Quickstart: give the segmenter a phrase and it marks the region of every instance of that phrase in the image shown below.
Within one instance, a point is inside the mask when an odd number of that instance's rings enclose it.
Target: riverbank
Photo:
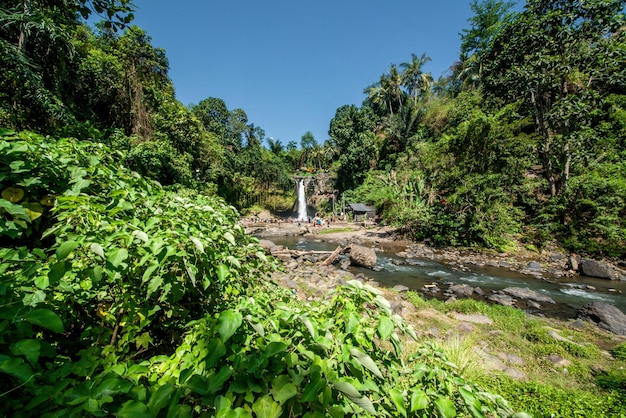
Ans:
[[[374,288],[388,300],[393,311],[413,326],[418,336],[417,344],[427,341],[436,343],[464,375],[501,394],[518,410],[530,412],[537,416],[576,416],[577,411],[585,411],[595,416],[612,416],[621,411],[620,394],[605,386],[604,381],[624,382],[626,362],[612,354],[626,345],[626,337],[615,335],[584,321],[538,317],[510,307],[487,303],[468,298],[450,298],[445,301],[429,298],[400,287],[384,287],[369,278],[366,272],[349,271],[341,261],[331,266],[321,265],[330,252],[298,250],[286,251],[263,239],[262,243],[270,253],[279,254],[284,268],[273,275],[273,281],[292,290],[295,296],[304,301],[320,300],[328,297],[336,286],[355,279]],[[552,254],[508,255],[450,249],[444,250],[434,249],[408,241],[391,228],[338,223],[326,228],[315,228],[297,224],[269,225],[247,224],[246,230],[258,237],[297,236],[315,242],[326,241],[342,247],[356,244],[403,253],[408,261],[414,256],[450,259],[458,254],[454,266],[460,269],[474,259],[476,263],[505,260],[513,266],[523,267],[532,261],[540,263],[558,263]]]
[[[425,258],[452,265],[461,270],[469,270],[470,266],[504,269],[533,276],[539,280],[549,281],[558,278],[579,276],[586,260],[593,269],[588,268],[589,277],[626,281],[626,265],[614,265],[603,261],[587,260],[575,254],[567,254],[555,247],[547,246],[540,251],[533,251],[520,245],[507,252],[498,252],[486,249],[452,248],[435,248],[423,243],[416,243],[399,233],[398,229],[388,226],[381,226],[371,223],[337,222],[318,227],[311,223],[285,222],[243,222],[242,224],[247,232],[258,237],[287,236],[301,236],[306,238],[337,243],[343,246],[357,244],[395,252],[406,258]]]

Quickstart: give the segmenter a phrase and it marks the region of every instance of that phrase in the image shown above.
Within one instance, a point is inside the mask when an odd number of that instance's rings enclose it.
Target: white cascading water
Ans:
[[[306,202],[305,191],[304,180],[299,180],[298,185],[298,220],[303,221],[307,220],[307,207]]]

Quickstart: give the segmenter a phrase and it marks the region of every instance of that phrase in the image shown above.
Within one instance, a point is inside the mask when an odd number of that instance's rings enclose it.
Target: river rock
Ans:
[[[276,248],[276,244],[272,241],[265,239],[260,239],[259,241],[259,245],[268,253],[269,253],[274,249]]]
[[[539,263],[535,261],[532,261],[527,264],[526,268],[531,271],[537,271],[535,272],[542,271],[543,268],[540,263]]]
[[[583,319],[590,320],[600,327],[616,334],[626,336],[626,315],[620,310],[614,306],[601,302],[592,302],[582,307],[578,312],[577,317]]]
[[[487,298],[487,299],[493,302],[500,304],[500,305],[514,307],[515,305],[515,299],[508,295],[499,293],[495,293],[491,295]]]
[[[551,298],[526,288],[513,287],[509,287],[502,290],[502,292],[506,293],[519,299],[530,300],[535,301],[541,303],[550,303],[554,304],[556,302]]]
[[[458,284],[451,286],[448,290],[448,292],[453,294],[459,297],[469,297],[473,294],[474,290],[473,287],[470,286],[466,284]]]
[[[579,270],[579,257],[575,255],[572,255],[568,257],[568,267],[570,270],[577,271]]]
[[[583,259],[580,263],[579,267],[581,274],[586,276],[607,279],[616,279],[616,273],[613,266],[607,263],[595,260],[587,259]]]
[[[395,285],[393,288],[398,292],[405,292],[409,290],[411,290],[407,286],[399,284],[400,285]]]
[[[375,267],[377,259],[374,249],[357,245],[352,245],[350,250],[349,257],[352,264],[355,265],[360,266],[371,269]]]
[[[339,264],[339,268],[343,270],[347,270],[351,264],[351,262],[349,258],[345,258],[341,260]]]

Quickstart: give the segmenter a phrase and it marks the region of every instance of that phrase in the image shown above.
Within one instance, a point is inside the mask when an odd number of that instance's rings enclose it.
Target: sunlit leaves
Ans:
[[[238,312],[231,310],[226,310],[221,313],[219,317],[219,322],[218,331],[221,338],[224,342],[228,341],[239,327],[241,326],[242,322],[242,315]]]

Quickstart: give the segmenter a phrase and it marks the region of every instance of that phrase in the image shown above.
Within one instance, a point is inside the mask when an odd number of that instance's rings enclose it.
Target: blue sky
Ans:
[[[247,113],[249,121],[265,130],[266,136],[281,140],[283,144],[293,140],[299,144],[304,132],[311,131],[320,144],[328,138],[328,128],[337,108],[345,104],[360,105],[365,97],[363,90],[376,81],[391,65],[409,61],[413,52],[420,57],[423,52],[433,59],[423,68],[437,79],[458,59],[461,29],[470,27],[467,19],[471,17],[470,0],[289,0],[261,1],[257,0],[221,1],[193,0],[178,1],[164,0],[135,0],[136,10],[134,22],[151,36],[153,46],[165,49],[170,65],[170,75],[176,90],[176,96],[184,105],[195,104],[208,97],[217,97],[224,100],[229,109],[241,108]]]

